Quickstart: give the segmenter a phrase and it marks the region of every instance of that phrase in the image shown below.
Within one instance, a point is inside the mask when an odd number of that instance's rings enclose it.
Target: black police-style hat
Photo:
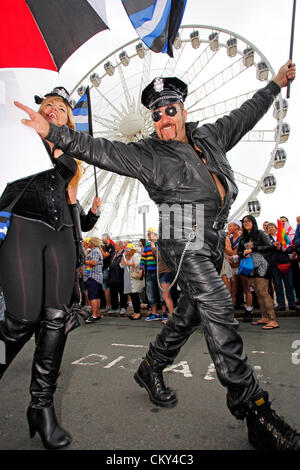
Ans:
[[[163,106],[167,106],[169,104],[181,101],[184,102],[187,95],[188,89],[187,85],[182,81],[176,77],[156,77],[143,91],[141,97],[141,101],[144,106],[149,109],[153,110]]]
[[[72,101],[68,92],[64,87],[55,87],[51,92],[44,95],[44,97],[43,97],[36,95],[35,94],[34,99],[36,104],[41,104],[44,99],[49,96],[58,96],[62,98],[68,106],[70,106],[71,110],[73,107],[73,101]]]

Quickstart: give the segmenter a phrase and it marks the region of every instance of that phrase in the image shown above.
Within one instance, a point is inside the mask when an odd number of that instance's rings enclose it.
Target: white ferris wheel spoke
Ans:
[[[257,90],[254,90],[244,94],[226,99],[226,100],[204,107],[189,111],[189,115],[194,119],[201,122],[206,121],[212,118],[226,114],[239,107],[246,100],[250,99]]]
[[[193,102],[192,104],[188,105],[187,110],[189,111],[195,106],[202,100],[214,92],[239,75],[249,67],[244,66],[243,63],[242,58],[239,58],[236,62],[227,67],[221,71],[212,78],[192,91],[190,93],[186,100],[190,103],[192,100]]]
[[[174,72],[176,69],[182,55],[183,55],[186,45],[185,42],[179,50],[178,50],[174,48],[173,53],[174,57],[173,58],[169,57],[166,64],[164,68],[160,74],[160,76],[165,77],[173,76]]]
[[[196,59],[191,65],[180,77],[181,80],[186,81],[190,85],[199,75],[213,58],[218,51],[219,50],[213,51],[211,50],[209,46],[207,46],[199,55]]]

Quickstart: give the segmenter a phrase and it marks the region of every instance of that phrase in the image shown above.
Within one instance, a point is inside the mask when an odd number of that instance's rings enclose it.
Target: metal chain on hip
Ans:
[[[164,290],[161,286],[159,279],[159,275],[158,262],[159,264],[158,255],[158,248],[160,247],[157,247],[156,259],[157,267],[156,271],[157,275],[157,281],[159,289],[163,292],[168,292],[173,287],[176,282],[178,278],[183,261],[186,252],[190,244],[194,239],[196,237],[195,230],[195,229],[190,232],[188,236],[188,240],[186,243],[182,253],[181,256],[176,274],[172,282],[168,288]]]

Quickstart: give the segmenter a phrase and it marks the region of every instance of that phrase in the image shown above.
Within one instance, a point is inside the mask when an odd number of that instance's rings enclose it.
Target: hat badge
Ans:
[[[162,78],[158,77],[156,78],[155,78],[154,82],[153,87],[156,92],[161,92],[164,88],[164,83]]]

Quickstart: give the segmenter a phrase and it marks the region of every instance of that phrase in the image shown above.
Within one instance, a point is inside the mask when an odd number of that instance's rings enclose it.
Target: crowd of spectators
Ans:
[[[151,309],[150,314],[145,316],[145,321],[161,320],[164,324],[172,314],[177,302],[178,293],[171,271],[161,258],[157,244],[157,232],[155,228],[149,228],[147,234],[148,240],[140,239],[136,246],[129,240],[123,241],[110,239],[108,234],[102,235],[102,244],[99,238],[95,237],[85,239],[83,244],[86,257],[86,263],[81,269],[81,280],[80,284],[82,293],[80,302],[83,309],[91,313],[85,323],[92,323],[102,318],[104,313],[109,316],[126,315],[132,320],[138,320],[142,318],[142,310]]]
[[[80,294],[76,304],[90,314],[85,323],[92,323],[103,318],[103,313],[109,316],[124,315],[133,320],[140,320],[144,311],[145,322],[158,321],[166,322],[176,306],[179,295],[179,289],[169,268],[160,255],[157,243],[158,234],[156,228],[149,228],[147,233],[148,239],[140,239],[135,246],[131,240],[111,240],[108,233],[103,234],[102,239],[96,237],[86,238],[83,242],[85,257],[85,263],[78,271]],[[224,260],[220,276],[230,292],[235,309],[244,311],[243,322],[250,322],[254,325],[261,325],[265,329],[279,328],[277,311],[300,311],[300,216],[296,218],[296,230],[291,227],[287,218],[283,216],[278,218],[288,237],[288,242],[284,244],[279,241],[278,232],[278,223],[265,221],[259,229],[255,218],[248,214],[241,220],[234,220],[228,224],[225,242]],[[241,260],[250,255],[254,258],[254,270],[249,276],[239,275],[239,265]],[[5,301],[0,287],[0,321],[4,318]],[[261,318],[257,320],[254,316],[254,308],[260,309]]]
[[[224,282],[231,294],[235,308],[245,308],[244,322],[250,322],[254,325],[262,325],[263,329],[267,330],[279,327],[276,314],[280,311],[300,311],[300,217],[296,218],[296,230],[293,229],[285,216],[280,217],[276,222],[265,221],[260,230],[257,225],[256,220],[253,216],[249,215],[240,220],[234,220],[228,226],[226,237],[224,260],[221,275]],[[254,269],[247,277],[239,274],[239,264],[242,259],[252,255],[254,265]],[[259,308],[261,315],[259,321],[253,318],[254,305]],[[282,240],[282,228],[286,234],[286,238]]]

